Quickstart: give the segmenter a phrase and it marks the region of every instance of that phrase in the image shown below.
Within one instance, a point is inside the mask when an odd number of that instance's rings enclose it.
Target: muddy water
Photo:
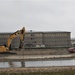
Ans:
[[[43,67],[56,66],[75,66],[75,59],[69,59],[67,60],[54,60],[40,61],[26,61],[20,62],[22,61],[17,62],[13,61],[14,62],[0,62],[0,68],[5,68],[18,67]]]

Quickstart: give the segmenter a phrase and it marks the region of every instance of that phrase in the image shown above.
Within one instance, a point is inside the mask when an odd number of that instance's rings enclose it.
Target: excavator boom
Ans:
[[[5,46],[0,46],[0,52],[7,52],[7,51],[11,51],[9,49],[11,45],[12,40],[19,35],[20,36],[20,43],[22,43],[24,39],[24,36],[25,36],[25,28],[23,27],[21,30],[19,30],[14,33],[10,35],[10,37],[8,38],[6,47]],[[19,47],[22,48],[21,46]],[[21,44],[20,44],[21,45]]]

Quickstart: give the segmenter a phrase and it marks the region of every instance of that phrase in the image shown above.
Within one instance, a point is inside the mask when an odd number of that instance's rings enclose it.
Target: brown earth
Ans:
[[[62,55],[67,54],[71,54],[66,50],[68,49],[27,49],[19,51],[14,51],[14,50],[12,51],[18,54],[31,55],[60,55],[61,54]]]
[[[30,73],[35,72],[52,72],[50,71],[55,72],[56,72],[64,70],[75,70],[75,67],[71,66],[72,67],[49,67],[37,68],[8,68],[0,69],[0,73],[4,72],[13,73],[29,73],[32,72]]]

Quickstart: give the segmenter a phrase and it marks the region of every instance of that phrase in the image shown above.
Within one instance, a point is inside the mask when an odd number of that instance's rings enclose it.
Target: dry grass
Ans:
[[[75,75],[75,67],[49,67],[45,68],[12,68],[0,69],[0,75]]]

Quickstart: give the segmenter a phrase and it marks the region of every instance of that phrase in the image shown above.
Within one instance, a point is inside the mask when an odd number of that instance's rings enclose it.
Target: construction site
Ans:
[[[70,53],[68,50],[71,46],[70,33],[71,32],[35,32],[29,31],[31,32],[26,32],[25,27],[24,27],[20,30],[15,31],[17,32],[11,33],[0,33],[0,72],[3,73],[7,72],[12,73],[12,72],[17,73],[32,73],[34,75],[33,73],[43,72],[43,73],[51,71],[52,73],[52,71],[59,72],[60,70],[62,71],[66,69],[66,70],[69,69],[69,70],[72,69],[74,70],[75,69],[74,65],[75,67],[75,58],[74,60],[75,56],[74,51],[71,49]]]

